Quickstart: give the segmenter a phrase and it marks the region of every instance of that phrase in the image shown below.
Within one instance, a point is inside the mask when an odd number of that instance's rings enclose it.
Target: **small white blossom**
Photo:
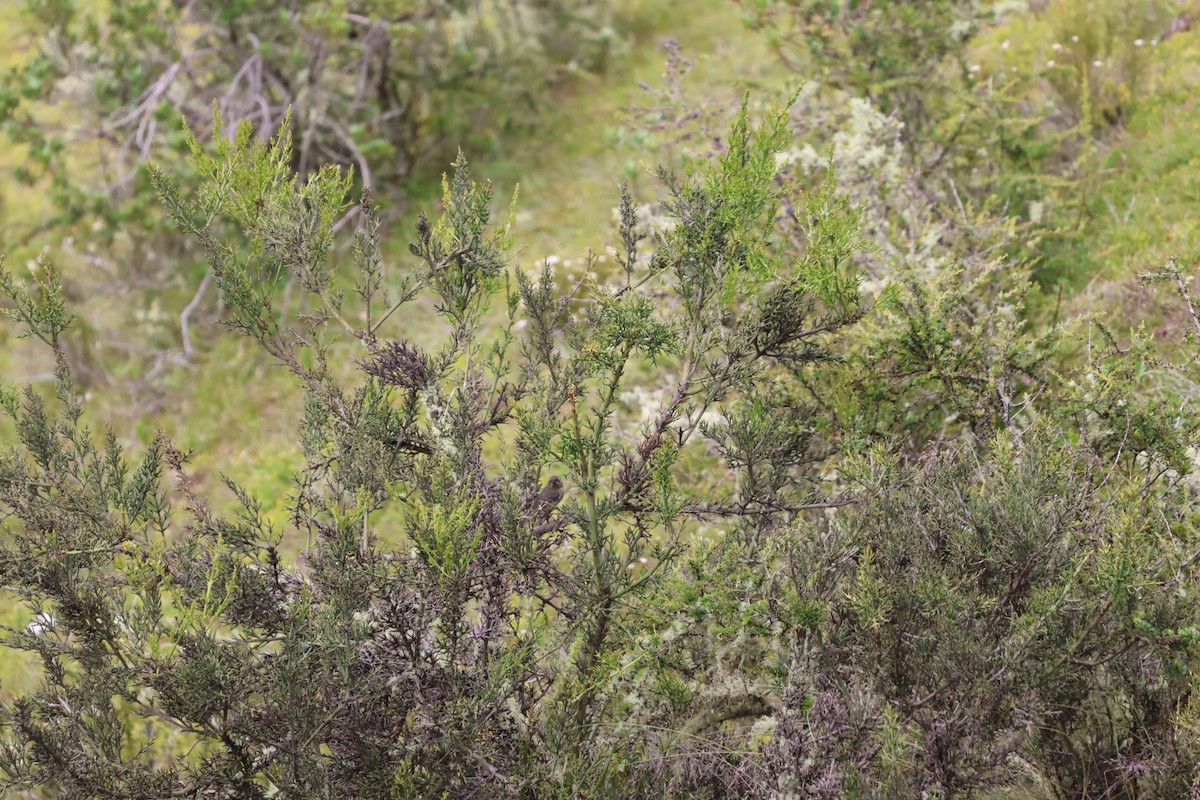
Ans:
[[[1060,43],[1056,43],[1052,44],[1051,49],[1057,52],[1062,51],[1063,47]]]
[[[1035,224],[1040,223],[1044,214],[1044,204],[1039,201],[1032,201],[1029,206],[1029,216],[1031,221]]]
[[[1103,62],[1099,60],[1095,60],[1093,63],[1093,67],[1099,68],[1103,66]]]
[[[974,73],[978,73],[981,69],[980,65],[976,64],[969,67],[969,72]]]
[[[1005,40],[1001,45],[1001,49],[1007,50],[1010,46],[1010,42],[1009,40]]]
[[[27,631],[35,636],[41,636],[45,633],[55,628],[57,624],[56,618],[48,612],[40,612],[35,618],[34,622],[30,623],[27,627]]]
[[[1056,64],[1056,63],[1053,59],[1046,61],[1046,66],[1049,68],[1053,68]]]
[[[1134,41],[1134,46],[1139,48],[1143,46],[1145,44],[1144,40],[1139,38]]]

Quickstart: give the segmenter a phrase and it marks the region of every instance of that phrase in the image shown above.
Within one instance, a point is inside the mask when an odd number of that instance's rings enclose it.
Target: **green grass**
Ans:
[[[1200,36],[1186,31],[1156,45],[1154,37],[1170,16],[1200,7],[1193,2],[1142,10],[1134,1],[1114,0],[1102,5],[1075,0],[1057,0],[1040,12],[1019,17],[981,38],[977,55],[986,68],[1038,69],[1052,57],[1064,60],[1072,47],[1087,47],[1087,60],[1139,65],[1136,72],[1123,74],[1130,84],[1118,83],[1104,67],[1091,73],[1105,101],[1123,112],[1118,123],[1093,130],[1092,153],[1084,161],[1082,216],[1078,211],[1081,199],[1077,185],[1049,190],[1044,200],[1048,212],[1064,230],[1041,240],[1034,274],[1047,292],[1035,305],[1039,314],[1053,313],[1059,285],[1064,288],[1059,318],[1093,313],[1116,322],[1118,328],[1144,319],[1161,333],[1178,334],[1180,314],[1163,310],[1164,295],[1140,287],[1135,276],[1158,269],[1173,256],[1184,266],[1200,262],[1200,223],[1194,210],[1200,195],[1200,101],[1193,89],[1200,76]],[[1037,97],[1038,102],[1063,103],[1061,97]],[[1071,39],[1080,34],[1083,42],[1077,45]]]
[[[666,40],[673,39],[683,45],[685,57],[694,64],[686,86],[709,105],[735,107],[745,82],[765,82],[776,86],[791,79],[777,66],[760,35],[747,29],[737,8],[727,0],[693,0],[684,14],[668,13],[679,7],[659,1],[634,3],[658,12],[642,11],[646,24],[634,34],[630,51],[607,76],[579,81],[566,95],[544,105],[537,132],[516,142],[483,167],[484,173],[496,181],[503,195],[519,182],[521,195],[518,241],[528,245],[525,261],[552,255],[572,259],[582,257],[589,248],[599,251],[611,240],[612,219],[608,211],[617,205],[619,180],[624,177],[651,197],[655,156],[643,150],[615,145],[616,134],[627,121],[626,109],[649,101],[639,84],[662,87]]]
[[[1152,298],[1136,284],[1135,275],[1157,270],[1173,256],[1188,267],[1200,263],[1200,218],[1196,213],[1200,199],[1200,99],[1192,89],[1200,79],[1200,45],[1195,34],[1175,36],[1156,49],[1160,68],[1152,75],[1142,100],[1104,158],[1097,182],[1088,199],[1088,217],[1079,235],[1057,256],[1064,270],[1073,267],[1076,292],[1069,305],[1073,312],[1096,311],[1129,320],[1149,316],[1151,321],[1175,331],[1182,320],[1170,317],[1160,319]]]

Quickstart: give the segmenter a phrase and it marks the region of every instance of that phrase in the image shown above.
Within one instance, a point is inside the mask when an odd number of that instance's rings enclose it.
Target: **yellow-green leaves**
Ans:
[[[63,287],[60,273],[52,260],[40,255],[32,269],[36,289],[31,293],[25,283],[8,271],[0,256],[0,294],[10,299],[14,305],[10,308],[0,309],[0,313],[25,327],[21,337],[35,337],[52,346],[71,323],[75,316],[67,312],[63,296]]]
[[[419,498],[413,500],[412,509],[407,516],[406,533],[416,547],[421,559],[438,582],[449,585],[461,579],[475,556],[482,532],[474,516],[478,508],[478,500],[443,495],[439,502],[431,503]]]

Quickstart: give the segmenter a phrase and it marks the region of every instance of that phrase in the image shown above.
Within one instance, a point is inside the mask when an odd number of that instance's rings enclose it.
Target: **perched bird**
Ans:
[[[566,521],[562,516],[552,519],[554,510],[562,500],[564,493],[563,481],[557,476],[553,476],[535,497],[531,501],[526,519],[534,534],[540,536],[561,529]]]
[[[538,494],[538,501],[536,501],[536,506],[539,510],[550,511],[563,500],[563,480],[558,475],[554,475],[541,490]]]
[[[535,517],[542,521],[548,518],[553,510],[561,502],[564,492],[563,482],[559,476],[552,476],[536,497],[532,505],[532,510]]]

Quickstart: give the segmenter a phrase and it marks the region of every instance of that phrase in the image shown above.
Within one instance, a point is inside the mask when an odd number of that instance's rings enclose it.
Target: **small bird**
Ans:
[[[552,512],[562,500],[564,493],[563,481],[557,476],[552,476],[534,499],[532,504],[531,513],[535,522],[543,522],[549,518]]]

